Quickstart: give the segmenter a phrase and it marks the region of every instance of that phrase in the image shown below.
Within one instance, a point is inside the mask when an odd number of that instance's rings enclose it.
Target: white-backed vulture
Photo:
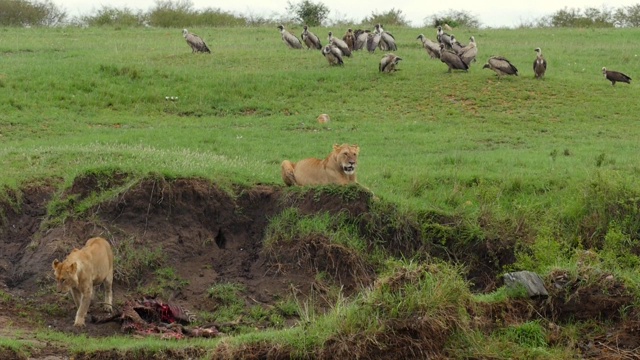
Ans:
[[[474,36],[472,36],[471,35],[469,44],[462,48],[460,52],[460,55],[463,60],[468,65],[472,64],[470,63],[472,62],[476,62],[477,51],[478,51]]]
[[[430,58],[440,58],[440,49],[439,44],[438,44],[427,38],[422,34],[421,34],[416,38],[420,40],[421,40],[422,43],[424,48],[427,52],[429,54]]]
[[[606,67],[602,67],[602,72],[604,76],[607,80],[611,81],[613,87],[614,86],[616,82],[623,82],[629,84],[632,79],[628,76],[620,72],[616,71],[607,70]]]
[[[450,37],[450,41],[451,49],[458,54],[461,54],[461,50],[462,50],[464,46],[457,40],[453,34]]]
[[[359,29],[355,31],[355,41],[353,50],[355,51],[365,49],[366,47],[368,36],[370,32],[370,30],[363,30]]]
[[[188,44],[192,48],[192,53],[201,52],[212,53],[206,44],[199,36],[195,34],[189,33],[187,29],[183,29],[183,36]]]
[[[379,33],[381,37],[381,39],[379,43],[380,48],[385,51],[388,50],[397,51],[397,46],[395,40],[395,39],[392,34],[389,33],[384,30],[381,24],[376,24],[375,27],[375,32]]]
[[[342,39],[347,45],[350,51],[354,51],[355,39],[356,41],[355,36],[352,29],[350,28],[349,27],[347,31],[345,34]]]
[[[333,44],[329,44],[325,46],[324,47],[322,51],[323,56],[326,58],[330,65],[342,65],[344,64],[341,50]]]
[[[285,30],[283,25],[279,25],[277,28],[280,30],[282,37],[283,42],[290,48],[293,49],[302,49],[302,45],[299,39],[295,36]]]
[[[458,54],[450,50],[445,49],[445,46],[442,42],[440,45],[440,59],[443,63],[447,64],[449,74],[453,70],[463,70],[467,72],[469,67],[462,59]]]
[[[447,49],[451,49],[451,40],[450,35],[442,31],[442,26],[438,26],[437,29],[437,39],[438,43],[444,44]]]
[[[487,63],[483,67],[483,69],[487,68],[493,70],[499,78],[504,75],[513,75],[518,76],[518,70],[510,61],[505,58],[501,56],[493,56],[488,59]]]
[[[367,43],[367,48],[368,52],[373,53],[374,53],[380,42],[381,38],[381,34],[376,32],[372,33],[368,33]]]
[[[379,66],[379,71],[381,72],[390,73],[396,71],[397,71],[396,66],[402,59],[394,54],[390,53],[385,55],[384,55],[381,60]]]
[[[303,34],[302,32],[301,37],[308,49],[314,48],[315,49],[322,49],[322,45],[320,39],[313,33],[309,31],[308,30],[308,26],[304,24],[303,30]]]
[[[545,58],[543,57],[542,53],[541,48],[536,48],[535,51],[537,54],[535,61],[534,59],[533,67],[535,78],[539,79],[543,77],[545,75],[547,67],[547,62]]]
[[[331,31],[327,34],[329,35],[328,39],[330,44],[332,44],[340,49],[343,55],[347,57],[351,57],[351,51],[348,46],[346,42],[338,38],[334,37],[332,32]]]

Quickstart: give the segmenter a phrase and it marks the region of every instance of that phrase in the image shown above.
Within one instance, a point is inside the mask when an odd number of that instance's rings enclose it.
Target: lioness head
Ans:
[[[355,145],[341,144],[343,145],[334,144],[334,149],[333,154],[336,161],[341,167],[343,171],[346,175],[352,175],[355,173],[357,165],[357,160],[359,152],[359,146]]]
[[[73,288],[78,286],[77,265],[75,262],[71,263],[61,262],[56,259],[52,264],[57,284],[57,290],[60,292],[68,292]]]

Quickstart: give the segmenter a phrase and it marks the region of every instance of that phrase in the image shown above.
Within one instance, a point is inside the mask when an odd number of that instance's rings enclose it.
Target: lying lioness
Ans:
[[[73,249],[63,262],[54,259],[52,264],[56,278],[58,291],[63,292],[71,292],[74,301],[78,309],[75,318],[74,326],[80,327],[85,325],[85,318],[92,298],[94,286],[104,282],[105,286],[105,309],[111,312],[112,300],[113,262],[113,255],[111,247],[108,241],[100,237],[96,237],[88,240],[85,246],[81,249]]]
[[[344,144],[340,145],[334,144],[333,151],[326,159],[322,160],[314,158],[310,158],[294,163],[288,160],[284,160],[281,165],[282,177],[285,183],[290,186],[295,185],[303,186],[306,185],[314,185],[337,184],[343,185],[357,182],[355,173],[359,151],[359,146]]]

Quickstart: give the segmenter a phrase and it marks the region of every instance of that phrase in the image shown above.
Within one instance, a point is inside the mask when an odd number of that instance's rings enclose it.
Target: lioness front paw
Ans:
[[[82,321],[76,320],[74,323],[74,327],[85,327],[85,325],[84,318]]]

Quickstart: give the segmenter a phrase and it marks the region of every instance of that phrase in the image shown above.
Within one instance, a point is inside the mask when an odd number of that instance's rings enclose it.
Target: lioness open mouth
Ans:
[[[354,173],[355,171],[355,166],[353,165],[344,165],[343,168],[344,173],[348,175],[350,175]]]

